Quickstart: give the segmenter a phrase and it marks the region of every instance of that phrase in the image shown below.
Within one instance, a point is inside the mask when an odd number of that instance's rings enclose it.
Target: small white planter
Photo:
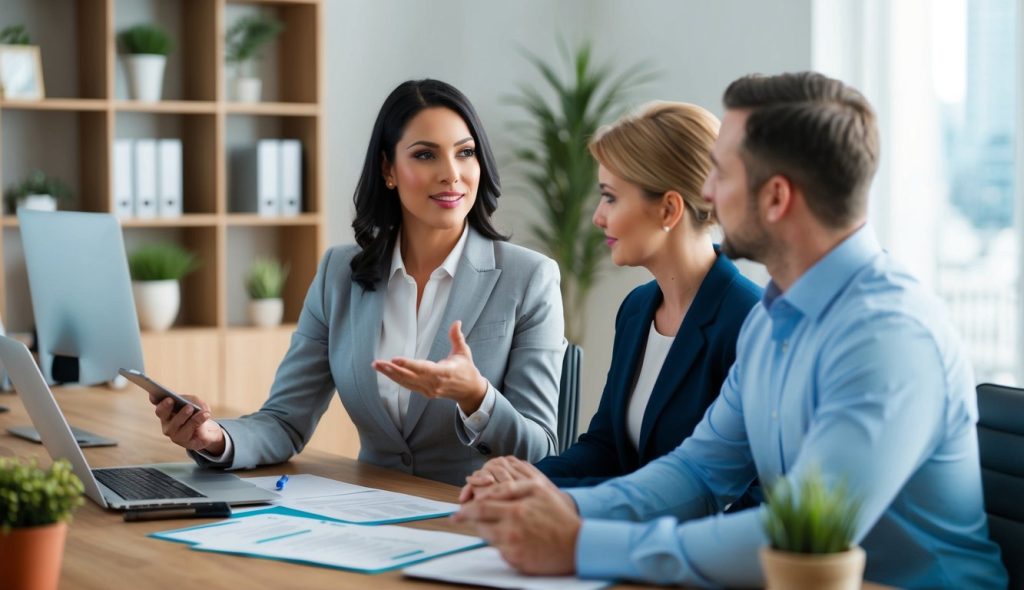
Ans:
[[[153,102],[161,100],[163,80],[166,61],[166,57],[162,55],[136,54],[123,56],[131,98],[135,100]]]
[[[279,298],[265,299],[250,300],[248,308],[248,312],[250,323],[257,327],[266,328],[275,327],[281,324],[283,316],[283,300]]]
[[[53,196],[45,194],[28,195],[17,201],[17,210],[21,209],[52,212],[57,210],[57,200]]]
[[[159,281],[133,281],[132,289],[141,330],[164,331],[171,327],[177,316],[180,305],[180,289],[178,280],[161,280]]]
[[[262,79],[254,77],[237,77],[233,79],[233,93],[235,101],[240,102],[259,102],[261,99]]]

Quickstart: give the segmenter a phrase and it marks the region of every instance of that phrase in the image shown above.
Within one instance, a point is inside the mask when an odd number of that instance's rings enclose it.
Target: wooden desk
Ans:
[[[368,575],[253,558],[195,552],[180,544],[148,538],[147,533],[209,522],[201,519],[124,523],[120,513],[106,511],[87,499],[85,505],[77,510],[71,525],[63,562],[60,588],[65,589],[107,589],[113,587],[154,588],[173,590],[231,588],[282,590],[292,588],[316,589],[411,588],[439,588],[439,584],[403,578],[399,571]],[[92,468],[186,460],[184,452],[161,435],[159,425],[145,396],[137,390],[115,391],[99,388],[57,390],[56,398],[70,424],[120,440],[119,446],[83,449]],[[441,501],[456,502],[459,488],[360,463],[351,459],[309,449],[287,463],[246,473],[253,475],[310,473],[355,484],[408,493]],[[44,447],[9,435],[6,428],[31,422],[16,396],[0,395],[0,404],[10,406],[11,412],[0,415],[0,454],[39,458],[44,465],[50,462]],[[437,519],[404,525],[417,528],[474,534],[471,528],[454,524],[448,519]],[[235,415],[227,410],[216,415]],[[881,588],[867,583],[864,588]]]

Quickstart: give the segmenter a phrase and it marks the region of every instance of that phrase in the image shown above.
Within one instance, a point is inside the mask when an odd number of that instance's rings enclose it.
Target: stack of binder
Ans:
[[[119,139],[114,142],[113,158],[112,209],[116,217],[123,219],[135,218],[142,219],[151,219],[159,217],[177,217],[182,215],[183,205],[182,141],[178,139]]]
[[[233,176],[231,202],[231,211],[255,213],[262,216],[298,216],[302,210],[302,142],[294,139],[262,139],[256,145],[236,151],[233,156]]]

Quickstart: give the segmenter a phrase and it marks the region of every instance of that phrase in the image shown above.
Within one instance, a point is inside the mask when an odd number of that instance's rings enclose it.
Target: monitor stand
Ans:
[[[76,441],[80,447],[91,447],[114,446],[118,444],[116,440],[101,436],[72,426],[71,429]],[[31,426],[15,426],[7,429],[10,434],[40,444],[42,440],[37,430]]]

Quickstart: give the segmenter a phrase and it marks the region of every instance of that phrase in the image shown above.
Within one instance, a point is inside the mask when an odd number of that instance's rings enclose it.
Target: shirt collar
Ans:
[[[463,231],[458,241],[441,265],[431,273],[431,278],[436,278],[445,272],[449,277],[454,277],[460,260],[464,251],[469,233],[469,226],[468,223],[464,225]],[[394,277],[399,270],[404,274],[407,274],[405,265],[401,253],[401,241],[403,237],[400,231],[393,250],[390,271],[388,275],[389,280]]]
[[[838,294],[856,272],[882,252],[872,228],[865,224],[829,252],[802,275],[785,293],[781,292],[774,281],[770,281],[766,288],[763,298],[765,307],[770,309],[775,301],[781,298],[808,318],[817,318]]]

